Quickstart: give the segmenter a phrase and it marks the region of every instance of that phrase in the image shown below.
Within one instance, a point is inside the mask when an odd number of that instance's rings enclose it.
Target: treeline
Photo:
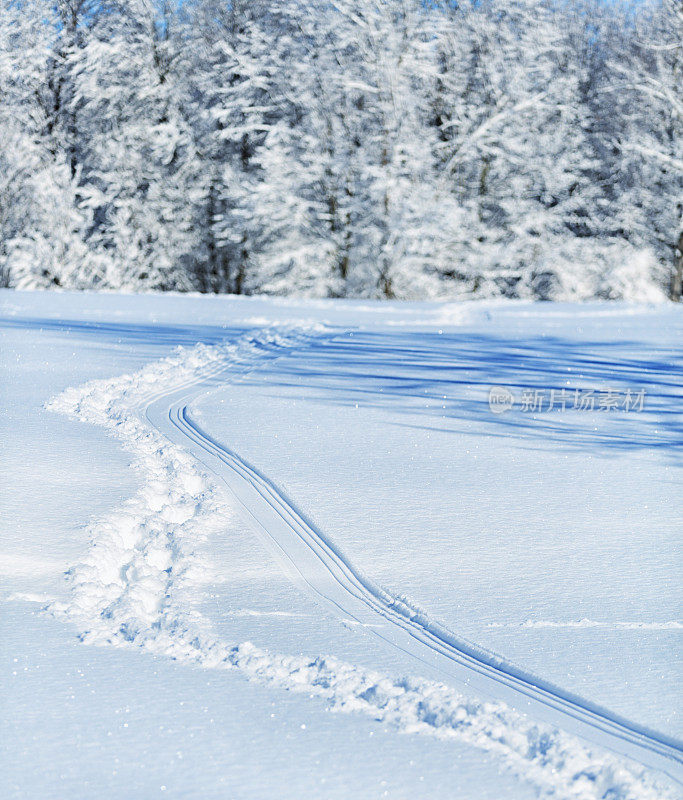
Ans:
[[[681,288],[675,267],[683,200],[683,0],[660,0],[632,5],[589,0],[156,0],[0,0],[0,284],[18,287],[304,294],[313,296],[414,298],[476,296],[654,299]]]

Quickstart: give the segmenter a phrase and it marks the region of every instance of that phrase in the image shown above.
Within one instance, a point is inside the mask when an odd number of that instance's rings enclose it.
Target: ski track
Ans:
[[[50,604],[51,611],[74,620],[85,643],[140,647],[209,668],[237,668],[248,677],[324,698],[333,710],[363,712],[402,731],[455,739],[494,753],[523,779],[532,781],[545,797],[663,800],[680,796],[681,742],[638,725],[560,689],[463,640],[360,574],[326,536],[315,528],[267,478],[200,429],[187,410],[192,399],[228,381],[234,381],[282,354],[306,347],[308,340],[334,334],[318,325],[303,329],[281,326],[246,335],[232,344],[177,349],[176,355],[147,366],[137,373],[69,389],[48,403],[48,408],[106,428],[132,453],[142,488],[121,508],[90,525],[91,548],[68,573],[73,595],[69,604]],[[246,643],[228,643],[215,640],[208,621],[198,612],[202,584],[209,581],[215,568],[196,555],[201,543],[222,531],[236,512],[268,546],[292,580],[341,618],[401,649],[444,676],[445,682],[384,675],[325,656],[310,658],[273,654]],[[466,696],[445,681],[467,686]]]

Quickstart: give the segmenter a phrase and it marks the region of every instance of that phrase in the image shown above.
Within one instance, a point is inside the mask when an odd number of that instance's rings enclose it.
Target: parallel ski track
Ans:
[[[228,365],[214,366],[195,380],[148,396],[140,404],[140,412],[156,429],[191,452],[232,494],[246,519],[271,541],[283,560],[310,591],[343,616],[364,624],[368,612],[376,619],[389,624],[397,636],[387,634],[382,626],[366,628],[371,632],[417,659],[431,665],[460,682],[467,682],[467,672],[486,680],[488,692],[496,696],[506,686],[505,701],[517,695],[519,709],[533,714],[541,706],[559,713],[541,715],[560,727],[568,727],[574,733],[667,774],[677,783],[683,785],[683,742],[627,719],[511,664],[504,659],[463,639],[402,603],[359,572],[340,551],[266,476],[204,431],[190,416],[187,406],[192,400],[286,352],[291,353],[307,339],[302,336],[286,347],[272,343],[259,345],[261,357],[251,367],[234,370]],[[271,523],[275,518],[278,529],[276,536]]]

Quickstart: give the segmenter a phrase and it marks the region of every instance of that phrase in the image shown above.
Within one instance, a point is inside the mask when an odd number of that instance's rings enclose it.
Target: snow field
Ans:
[[[301,332],[273,329],[257,337],[248,335],[234,345],[185,349],[173,357],[118,379],[92,382],[78,389],[69,389],[50,403],[50,408],[102,426],[134,454],[136,473],[144,485],[121,509],[92,524],[92,546],[85,558],[71,569],[72,601],[52,609],[74,620],[87,643],[139,646],[156,653],[194,662],[208,668],[236,668],[249,677],[322,698],[335,710],[364,712],[403,731],[461,740],[498,755],[517,774],[533,781],[545,796],[563,798],[663,798],[677,796],[652,774],[634,764],[585,745],[573,737],[534,722],[499,703],[482,702],[432,681],[391,677],[325,656],[306,657],[272,654],[247,643],[227,643],[213,638],[208,623],[196,609],[201,587],[211,574],[211,565],[196,557],[198,543],[226,523],[225,499],[183,450],[144,423],[140,409],[162,390],[191,384],[227,366],[236,374],[257,368],[260,361],[301,342]]]

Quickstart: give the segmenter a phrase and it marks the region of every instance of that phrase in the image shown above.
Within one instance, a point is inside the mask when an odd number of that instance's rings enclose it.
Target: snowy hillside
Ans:
[[[683,315],[679,307],[625,304],[409,303],[153,295],[41,293],[0,292],[3,413],[0,652],[1,670],[0,794],[8,798],[322,798],[491,798],[671,799],[683,796],[683,722],[681,718],[681,427],[683,423]]]

